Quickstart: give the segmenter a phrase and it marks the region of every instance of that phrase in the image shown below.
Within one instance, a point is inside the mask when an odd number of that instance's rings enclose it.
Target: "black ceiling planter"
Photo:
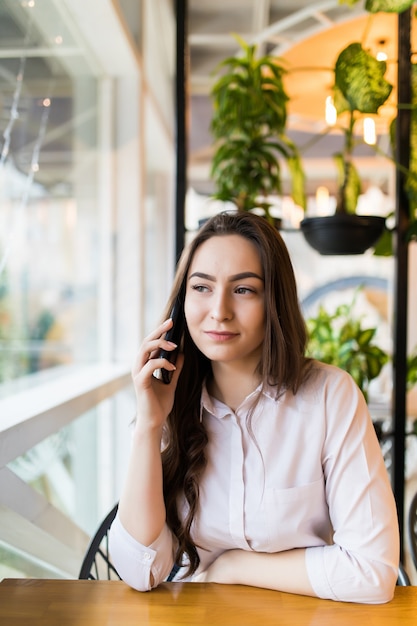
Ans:
[[[384,231],[385,217],[340,213],[335,213],[334,215],[303,218],[299,227],[309,245],[323,255],[353,255],[362,254],[376,243]]]

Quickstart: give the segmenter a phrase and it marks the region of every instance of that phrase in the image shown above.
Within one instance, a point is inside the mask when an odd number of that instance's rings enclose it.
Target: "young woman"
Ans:
[[[395,504],[377,438],[362,394],[346,371],[305,358],[306,330],[299,306],[293,269],[282,237],[265,219],[249,213],[226,213],[215,216],[200,230],[181,259],[167,313],[177,296],[183,304],[185,320],[181,349],[175,366],[159,356],[160,349],[174,350],[176,346],[163,338],[173,323],[169,318],[145,339],[139,351],[133,371],[137,408],[128,473],[110,539],[112,558],[121,577],[134,588],[145,591],[157,586],[168,576],[174,564],[181,566],[177,579],[249,585],[343,601],[379,603],[391,600],[398,575],[399,536]],[[153,375],[161,367],[173,373],[171,382],[166,385]]]

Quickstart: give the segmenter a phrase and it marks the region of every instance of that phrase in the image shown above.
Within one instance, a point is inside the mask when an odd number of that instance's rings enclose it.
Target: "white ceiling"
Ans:
[[[232,33],[237,33],[249,42],[259,44],[259,52],[279,55],[295,44],[321,31],[326,30],[341,22],[348,20],[363,12],[362,1],[353,7],[341,3],[337,0],[327,0],[316,2],[304,0],[209,0],[189,0],[188,7],[189,18],[188,23],[188,37],[190,52],[191,94],[207,94],[213,79],[210,73],[223,58],[237,53],[238,47]]]

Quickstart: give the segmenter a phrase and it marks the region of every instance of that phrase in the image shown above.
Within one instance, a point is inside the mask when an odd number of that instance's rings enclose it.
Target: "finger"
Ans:
[[[148,360],[155,357],[160,349],[163,348],[167,350],[174,350],[177,346],[171,342],[164,341],[163,335],[172,327],[172,319],[168,319],[149,335],[144,340],[137,354],[132,368],[132,372],[137,372],[145,365]]]
[[[151,353],[153,346],[157,345],[157,342],[163,338],[168,330],[172,327],[173,322],[171,318],[170,318],[161,323],[157,328],[144,338],[138,352],[145,352]]]
[[[162,358],[163,356],[160,351],[169,352],[173,351],[179,346],[171,341],[168,341],[164,339],[159,339],[153,341],[148,344],[138,353],[136,361],[139,366],[139,369],[145,365],[149,360],[157,358]]]
[[[158,375],[158,374],[162,368],[174,372],[176,367],[165,359],[156,359],[148,362],[137,374],[133,376],[133,382],[136,390],[149,390],[153,388],[158,394],[157,387],[161,382]]]
[[[172,384],[176,387],[178,379],[181,373],[183,367],[184,361],[184,354],[182,353],[178,353],[175,365],[175,370],[173,370],[172,380]]]
[[[183,355],[177,355],[174,363],[167,359],[162,360],[163,364],[161,368],[159,367],[153,370],[153,377],[160,382],[162,382],[165,384],[169,383],[170,389],[175,391],[178,379],[181,372],[184,360]],[[168,377],[168,382],[165,375],[167,371],[172,374]],[[153,360],[154,366],[156,363],[156,359]]]
[[[158,357],[153,356],[146,359],[144,363],[139,363],[140,366],[135,370],[133,370],[132,375],[134,380],[139,380],[139,379],[143,381],[150,377],[158,370],[162,368],[166,369],[170,371],[175,372],[176,366],[167,359],[162,356]],[[171,345],[171,349],[175,348]]]
[[[161,337],[165,332],[171,328],[173,324],[173,320],[170,318],[168,318],[148,335],[148,336],[145,337],[144,342],[145,343]]]

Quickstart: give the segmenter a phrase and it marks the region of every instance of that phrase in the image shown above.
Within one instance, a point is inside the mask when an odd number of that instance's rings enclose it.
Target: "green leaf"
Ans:
[[[393,256],[394,251],[393,246],[393,233],[386,228],[379,239],[374,248],[373,254],[376,256]]]
[[[410,389],[417,383],[417,352],[414,353],[407,358],[407,388]]]
[[[355,213],[356,208],[359,196],[361,193],[361,180],[357,169],[352,162],[346,160],[343,154],[339,153],[333,156],[338,172],[338,186],[342,197],[339,200],[340,203],[339,210],[349,213]]]
[[[400,13],[406,10],[412,6],[415,0],[366,0],[365,7],[366,10],[371,13],[383,12],[390,13]]]
[[[374,336],[376,331],[376,328],[371,328],[363,330],[358,329],[357,340],[358,344],[363,348],[369,344]]]
[[[347,111],[350,111],[350,106],[348,100],[344,96],[341,90],[335,84],[333,88],[333,102],[337,112],[337,116]]]
[[[372,380],[378,376],[381,371],[383,365],[376,355],[368,355],[366,360],[367,368],[367,374],[368,380]]]
[[[380,106],[385,103],[391,92],[393,87],[384,77],[386,66],[385,61],[378,61],[371,55],[363,49],[360,43],[352,43],[341,52],[336,62],[335,71],[335,83],[349,104],[350,110],[356,110],[363,113],[377,113]]]
[[[353,6],[359,2],[361,0],[339,0],[339,4],[341,5],[345,4],[349,6]]]
[[[290,171],[292,187],[291,188],[291,194],[295,204],[306,210],[307,206],[307,200],[305,190],[305,174],[302,166],[301,159],[297,156],[293,156],[288,159],[287,163]]]
[[[415,219],[410,225],[407,230],[407,240],[409,241],[413,240],[413,241],[417,240],[417,222]]]

